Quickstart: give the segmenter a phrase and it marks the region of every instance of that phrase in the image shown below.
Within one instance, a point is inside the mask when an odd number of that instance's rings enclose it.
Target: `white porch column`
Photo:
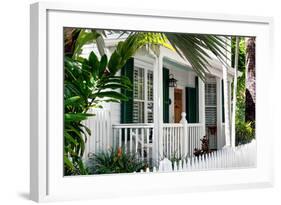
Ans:
[[[227,73],[227,68],[224,64],[223,66],[223,75],[224,91],[223,89],[224,95],[224,106],[225,124],[225,146],[230,146],[230,108],[229,102],[230,98],[229,91],[230,91],[228,82]]]
[[[162,54],[159,55],[158,66],[158,81],[156,82],[158,86],[155,87],[158,87],[158,98],[156,102],[158,103],[159,114],[158,119],[158,123],[159,133],[158,131],[159,137],[159,144],[160,144],[159,148],[159,152],[161,159],[163,156],[163,56]],[[161,51],[159,52],[161,53]]]
[[[231,143],[232,147],[235,147],[235,134],[236,136],[235,127],[236,112],[236,108],[237,90],[237,85],[238,67],[239,49],[239,37],[236,37],[235,57],[234,68],[234,74],[233,91],[233,96],[232,107],[231,130]]]
[[[224,133],[222,133],[222,79],[218,77],[216,77],[216,82],[217,98],[217,149],[221,149],[224,145],[224,141],[223,136],[224,138]]]
[[[181,155],[185,157],[188,155],[191,156],[192,152],[192,150],[189,150],[189,136],[188,123],[186,119],[186,114],[187,113],[183,112],[181,114],[181,119],[180,123],[183,125],[183,130],[181,144]]]
[[[232,80],[230,80],[229,82],[228,80],[229,87],[228,85],[228,89],[229,97],[228,95],[229,109],[229,119],[230,135],[230,145],[233,147],[235,147],[235,136],[232,136],[231,129],[232,131],[232,112],[233,112],[231,108],[232,108],[232,89],[231,84],[232,86]]]
[[[227,65],[223,65],[223,69],[222,67],[223,72],[224,88],[223,93],[224,91],[224,101],[225,127],[225,146],[230,146],[231,144],[230,134],[231,130],[230,126],[231,124],[230,120],[231,112],[231,87],[229,83],[228,82],[228,66],[230,67],[231,65],[231,45],[231,40],[230,38],[226,38],[226,43],[225,45],[229,52],[225,51],[226,56],[227,54],[226,63]]]
[[[153,158],[157,161],[163,157],[163,56],[160,54],[159,56],[155,56],[156,59],[154,67],[154,86],[153,90],[154,94],[154,133],[153,154]]]
[[[205,136],[206,134],[205,128],[206,130],[205,123],[205,84],[199,77],[198,79],[198,84],[199,100],[199,123],[203,125],[202,130],[202,135]]]

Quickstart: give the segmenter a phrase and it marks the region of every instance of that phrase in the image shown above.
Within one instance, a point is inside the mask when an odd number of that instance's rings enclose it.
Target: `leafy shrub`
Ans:
[[[141,170],[145,170],[147,166],[144,162],[139,159],[138,158],[136,154],[130,153],[125,153],[124,149],[120,148],[116,149],[112,148],[107,151],[98,153],[99,154],[93,154],[89,159],[87,163],[88,171],[89,169],[89,174],[102,174],[123,173],[127,173],[138,172]]]
[[[255,138],[255,131],[253,127],[253,122],[237,122],[236,120],[236,135],[235,140],[236,145],[245,144],[251,142],[251,140]]]
[[[209,148],[209,140],[207,136],[203,136],[203,137],[204,138],[200,139],[201,143],[201,149],[195,148],[193,153],[194,155],[194,156],[198,157],[203,155],[206,154],[211,153],[211,150]]]
[[[77,158],[71,157],[73,158],[68,158],[66,159],[64,158],[64,175],[68,176],[75,175],[87,175],[88,173],[88,169],[85,165],[84,161],[80,158],[82,157],[75,157]],[[68,167],[65,167],[66,165],[66,163]],[[67,164],[68,163],[70,164]]]
[[[174,166],[176,163],[179,167],[180,160],[182,162],[188,158],[182,155],[178,156],[177,155],[176,153],[173,153],[170,159],[169,159],[172,163],[172,167],[174,170]]]

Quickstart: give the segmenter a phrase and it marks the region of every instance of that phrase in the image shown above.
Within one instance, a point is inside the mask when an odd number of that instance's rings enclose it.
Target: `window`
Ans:
[[[212,77],[208,77],[206,80],[205,87],[205,117],[206,125],[209,126],[216,126],[217,122],[217,99],[216,82],[216,78]]]
[[[153,71],[140,67],[135,66],[134,69],[134,76],[133,83],[134,81],[133,98],[133,122],[136,123],[152,123],[153,121]]]
[[[149,123],[153,123],[153,71],[149,70],[147,70],[147,122]]]

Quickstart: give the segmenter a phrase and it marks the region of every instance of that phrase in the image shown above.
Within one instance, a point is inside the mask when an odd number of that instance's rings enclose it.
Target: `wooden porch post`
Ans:
[[[230,146],[236,147],[235,146],[235,140],[233,145],[232,143],[232,132],[231,134],[232,128],[232,115],[233,113],[231,108],[232,106],[232,89],[231,84],[232,86],[232,80],[231,80],[229,81],[228,82],[229,86],[228,87],[228,93],[229,93],[228,97],[229,109],[228,107],[229,111],[229,126],[230,140],[229,138],[230,142],[229,141]]]
[[[230,137],[231,133],[231,126],[230,128],[231,122],[230,123],[231,119],[230,120],[231,113],[231,87],[229,83],[228,82],[228,67],[231,67],[231,46],[231,39],[226,38],[226,42],[225,46],[226,46],[228,51],[230,51],[230,52],[225,51],[226,54],[228,58],[226,60],[226,65],[223,65],[223,75],[224,91],[223,89],[224,95],[224,107],[225,131],[225,146],[229,146],[231,145],[231,141]]]
[[[237,85],[238,67],[239,49],[239,37],[236,37],[235,57],[234,68],[234,74],[233,91],[233,102],[232,107],[231,130],[231,143],[232,147],[235,147],[235,135],[236,135],[235,131],[235,127],[236,111],[236,105]]]
[[[192,150],[189,150],[189,136],[188,123],[186,119],[186,114],[187,113],[183,112],[181,114],[181,120],[180,122],[183,126],[183,133],[181,143],[181,152],[182,156],[186,157],[187,155],[188,153],[190,157],[191,155]]]
[[[229,102],[229,88],[227,74],[227,68],[224,64],[223,67],[223,75],[224,91],[223,89],[224,95],[224,106],[225,124],[225,146],[230,146],[230,121]]]
[[[158,141],[159,145],[158,144],[160,158],[163,158],[164,155],[163,150],[163,54],[162,56],[161,51],[160,49],[160,54],[158,58],[158,69],[157,67],[158,75],[158,81],[154,82],[156,83],[156,86],[154,87],[158,87],[158,93],[157,100],[154,102],[157,102],[158,116],[157,120],[158,122],[158,137],[159,137]]]
[[[153,95],[154,103],[154,125],[153,144],[153,148],[152,152],[154,161],[157,163],[163,156],[163,128],[162,130],[163,124],[163,81],[162,83],[163,77],[163,57],[161,54],[158,56],[155,55],[154,74],[153,84],[154,84],[153,88],[154,96]]]
[[[202,124],[202,135],[204,136],[206,135],[205,126],[205,84],[199,77],[198,82],[199,80],[198,84],[199,100],[199,123]]]

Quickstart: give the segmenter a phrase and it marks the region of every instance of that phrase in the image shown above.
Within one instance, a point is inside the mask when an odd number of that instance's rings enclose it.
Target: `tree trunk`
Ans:
[[[72,56],[74,48],[75,43],[78,36],[79,32],[75,32],[79,29],[71,28],[64,28],[64,52],[67,56],[68,55]]]
[[[246,93],[245,112],[245,120],[246,122],[250,121],[254,122],[255,120],[255,114],[256,94],[256,85],[255,80],[256,82],[255,73],[255,37],[248,37],[250,38],[246,38]]]

